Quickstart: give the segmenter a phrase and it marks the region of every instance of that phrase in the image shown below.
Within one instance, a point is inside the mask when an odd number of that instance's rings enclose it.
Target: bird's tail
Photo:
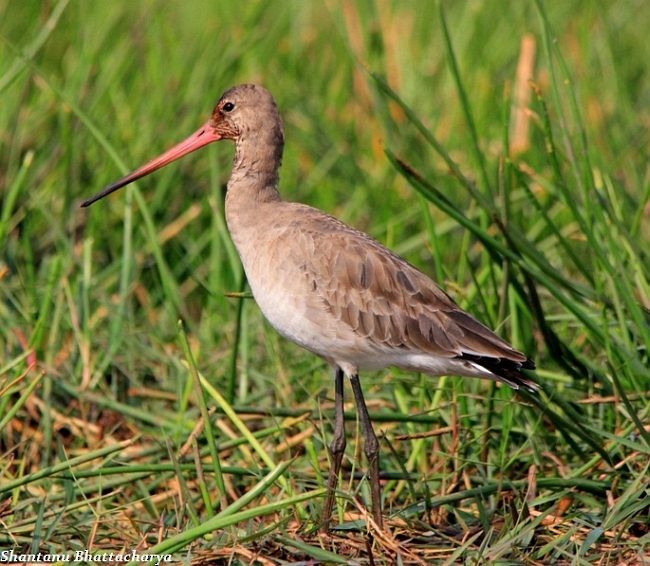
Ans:
[[[499,380],[505,383],[514,389],[525,389],[533,393],[539,391],[539,385],[521,371],[524,369],[535,369],[535,363],[529,358],[522,362],[515,361],[505,358],[497,358],[487,357],[464,353],[461,357],[461,359],[467,360],[490,371]]]

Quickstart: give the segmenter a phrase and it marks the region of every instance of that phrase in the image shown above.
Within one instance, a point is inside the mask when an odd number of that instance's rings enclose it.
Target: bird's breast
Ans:
[[[311,351],[323,356],[339,338],[340,332],[334,327],[331,315],[327,310],[311,286],[300,268],[299,259],[289,254],[284,254],[277,250],[265,253],[260,249],[242,259],[252,293],[262,313],[272,326],[284,337]]]
[[[233,240],[239,252],[253,296],[266,319],[284,337],[333,363],[352,348],[358,339],[347,325],[341,323],[330,311],[315,287],[313,279],[313,269],[305,269],[321,251],[316,242],[303,228],[283,219],[280,215],[275,218],[271,215],[240,231],[231,229]]]

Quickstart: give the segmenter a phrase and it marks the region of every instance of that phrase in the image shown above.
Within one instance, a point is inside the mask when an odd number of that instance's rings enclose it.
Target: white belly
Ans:
[[[276,283],[252,279],[248,279],[254,297],[264,316],[275,329],[286,338],[312,351],[318,342],[322,329],[310,321],[305,315],[306,308],[304,298],[296,295],[291,289],[284,288]]]

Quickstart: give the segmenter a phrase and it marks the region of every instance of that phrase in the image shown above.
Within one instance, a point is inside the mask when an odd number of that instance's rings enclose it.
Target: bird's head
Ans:
[[[209,120],[190,136],[165,152],[116,182],[108,186],[99,193],[83,202],[81,206],[86,207],[115,191],[206,145],[219,140],[228,139],[239,143],[252,138],[268,141],[269,136],[282,144],[283,138],[282,122],[272,95],[260,85],[244,84],[232,88],[225,92],[217,103]]]

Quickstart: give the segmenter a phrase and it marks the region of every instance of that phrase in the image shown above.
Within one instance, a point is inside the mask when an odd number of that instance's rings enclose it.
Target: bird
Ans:
[[[321,529],[328,531],[346,442],[344,423],[344,378],[350,382],[364,439],[364,450],[368,464],[372,517],[379,529],[383,527],[379,462],[379,442],[368,413],[358,372],[395,367],[432,376],[455,375],[493,380],[535,393],[539,384],[522,371],[535,369],[534,362],[461,308],[432,279],[372,237],[315,208],[299,203],[282,200],[279,190],[279,173],[285,140],[283,123],[277,104],[269,91],[258,84],[243,84],[224,91],[208,120],[188,138],[80,204],[85,208],[113,192],[206,145],[221,140],[232,140],[236,148],[225,197],[225,213],[228,229],[241,260],[253,297],[267,320],[282,336],[325,360],[333,368],[335,392],[335,418],[333,436],[329,449],[331,462]]]

